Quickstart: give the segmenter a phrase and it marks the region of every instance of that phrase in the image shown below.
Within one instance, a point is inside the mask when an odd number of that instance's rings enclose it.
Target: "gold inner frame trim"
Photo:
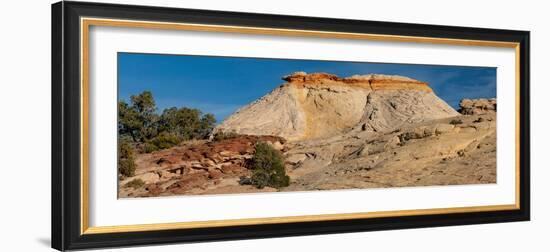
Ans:
[[[465,213],[472,212],[482,212],[502,210],[511,210],[516,209],[514,204],[510,205],[500,205],[477,207],[438,208],[438,209],[407,210],[387,211],[364,213],[334,214],[277,217],[221,220],[201,221],[170,223],[148,224],[135,225],[113,226],[89,227],[84,234],[116,233],[121,232],[154,231],[172,229],[176,228],[181,229],[215,227],[222,227],[238,225],[276,224],[296,222],[311,222],[316,221],[339,220],[361,219],[400,216],[430,215],[435,214]]]
[[[309,30],[286,29],[238,26],[215,25],[127,20],[91,18],[82,17],[80,21],[80,29],[81,46],[80,50],[81,62],[81,179],[81,203],[81,226],[80,233],[84,235],[91,234],[166,230],[246,225],[275,224],[297,222],[303,222],[360,219],[405,216],[479,212],[483,212],[520,209],[520,160],[520,124],[519,119],[520,111],[519,107],[520,101],[519,91],[520,83],[520,71],[519,67],[520,54],[519,43],[511,42],[426,37],[336,32]],[[516,173],[515,204],[463,207],[406,210],[352,213],[293,216],[219,220],[127,225],[89,227],[89,220],[89,30],[91,26],[119,27],[210,32],[268,35],[347,39],[393,42],[404,42],[472,46],[515,48],[516,64],[515,76],[516,90]]]

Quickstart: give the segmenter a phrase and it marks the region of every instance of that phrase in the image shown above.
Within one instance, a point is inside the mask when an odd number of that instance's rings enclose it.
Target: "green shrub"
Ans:
[[[264,142],[258,142],[255,147],[255,152],[251,162],[252,174],[251,178],[241,177],[240,184],[250,184],[255,186],[260,189],[264,188],[266,186],[276,188],[287,187],[290,183],[290,178],[286,174],[284,166],[284,161],[281,153],[270,145]]]
[[[139,179],[135,179],[131,181],[126,184],[125,183],[125,187],[131,187],[135,189],[137,189],[145,185],[145,182],[143,180]]]
[[[213,141],[221,141],[223,140],[235,138],[239,136],[240,135],[235,132],[224,132],[220,131],[220,132],[215,133],[213,137]]]
[[[134,142],[143,142],[148,139],[149,139],[157,134],[157,130],[159,117],[156,113],[156,104],[154,100],[153,95],[150,91],[145,91],[137,95],[130,96],[131,104],[128,104],[124,101],[119,101],[118,106],[118,130],[120,136],[130,136]]]
[[[161,133],[155,137],[147,141],[144,146],[144,152],[148,153],[159,150],[164,149],[170,148],[177,145],[181,142],[180,138],[173,134],[165,132]]]
[[[158,122],[158,128],[160,132],[164,131],[175,135],[182,140],[201,139],[208,137],[215,125],[216,120],[213,114],[203,114],[200,110],[184,107],[179,108],[173,107],[164,110],[160,116],[160,120]]]
[[[449,124],[455,125],[462,124],[463,122],[462,120],[458,119],[454,119],[450,121]]]
[[[144,147],[139,150],[147,152],[168,148],[173,146],[184,140],[201,139],[205,139],[211,134],[216,122],[215,116],[209,113],[205,114],[198,109],[183,107],[178,108],[174,107],[166,109],[160,114],[157,111],[156,103],[152,94],[149,90],[141,93],[130,97],[130,104],[123,100],[118,102],[118,132],[120,137],[131,139],[133,143]]]
[[[136,163],[135,165],[134,154],[134,150],[132,145],[128,140],[124,139],[119,139],[118,148],[118,155],[119,153],[118,162],[118,168],[119,174],[124,175],[122,176],[130,177],[135,175]]]

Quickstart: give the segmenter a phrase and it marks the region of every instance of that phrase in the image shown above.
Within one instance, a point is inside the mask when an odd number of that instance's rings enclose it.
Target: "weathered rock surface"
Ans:
[[[384,132],[352,131],[345,134],[323,139],[314,139],[291,142],[286,142],[271,138],[247,136],[222,141],[218,143],[197,142],[187,146],[180,146],[150,154],[138,154],[138,175],[122,181],[118,197],[138,197],[180,195],[265,192],[277,190],[269,187],[262,189],[238,184],[239,177],[251,175],[245,163],[253,156],[253,144],[260,139],[282,144],[287,173],[291,178],[291,185],[280,190],[290,191],[391,187],[434,185],[450,185],[496,183],[496,113],[487,113],[480,115],[466,115],[413,124],[392,131]],[[145,180],[146,185],[137,189],[123,186],[137,177]],[[450,124],[454,120],[461,120],[460,124]]]
[[[292,184],[283,191],[292,191],[338,189],[435,185],[479,184],[496,182],[496,123],[495,114],[485,114],[483,115],[466,115],[413,124],[388,132],[354,132],[326,139],[300,141],[286,144],[289,151],[284,154],[289,157],[305,154],[298,162],[287,162]],[[454,125],[449,123],[454,120],[459,120],[463,123]]]
[[[267,95],[238,111],[217,127],[215,131],[233,131],[242,135],[219,141],[189,141],[176,147],[147,154],[138,154],[136,161],[137,167],[136,176],[119,181],[119,197],[131,197],[262,192],[278,190],[267,187],[260,189],[247,185],[238,185],[239,177],[250,175],[249,162],[253,156],[255,143],[262,140],[283,153],[287,173],[291,178],[291,185],[279,190],[286,191],[389,187],[496,183],[496,99],[465,99],[460,102],[460,114],[436,96],[426,83],[400,76],[376,75],[357,75],[346,78],[324,73],[309,74],[298,72],[283,78],[287,82]],[[138,188],[125,185],[138,177],[145,184]]]
[[[307,74],[303,72],[298,72],[282,78],[287,82],[263,97],[236,112],[216,128],[215,132],[220,131],[251,135],[278,135],[290,141],[309,139],[324,138],[348,132],[354,129],[360,128],[367,131],[385,131],[408,124],[459,115],[456,111],[435,95],[427,83],[405,77],[373,74],[367,75],[356,75],[346,78],[324,73]]]
[[[250,172],[247,167],[247,163],[252,157],[254,153],[254,146],[259,140],[267,143],[284,148],[285,140],[279,137],[271,136],[239,136],[234,138],[217,141],[192,141],[176,147],[147,154],[139,154],[136,159],[136,175],[119,181],[119,197],[136,197],[183,194],[205,190],[210,187],[216,187],[223,179],[227,179],[225,186],[229,180],[231,185],[238,186],[237,180],[240,176],[249,175]],[[138,179],[146,183],[143,187],[138,189],[126,186],[128,182]]]
[[[459,112],[462,114],[469,115],[475,115],[496,112],[496,100],[497,99],[494,98],[490,99],[465,99],[461,100]]]

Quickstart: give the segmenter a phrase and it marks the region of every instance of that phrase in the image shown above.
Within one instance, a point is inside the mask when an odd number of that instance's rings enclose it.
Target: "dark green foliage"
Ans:
[[[213,114],[208,113],[204,115],[203,115],[201,119],[201,126],[198,132],[198,136],[199,136],[202,138],[207,138],[210,134],[214,128],[216,121],[216,120]]]
[[[213,137],[213,141],[221,141],[223,140],[235,138],[239,136],[240,135],[235,132],[224,132],[220,131],[220,132],[215,133]]]
[[[142,126],[142,122],[139,122],[137,112],[126,103],[122,101],[119,101],[118,106],[118,127],[119,135],[124,136],[126,135],[131,137],[133,141],[137,141],[141,138],[139,133]]]
[[[119,140],[118,147],[118,156],[119,154],[118,163],[118,168],[119,174],[123,176],[130,177],[135,175],[136,163],[135,165],[134,154],[134,150],[132,144],[127,140],[123,138]]]
[[[171,107],[173,108],[165,109],[160,117],[159,124],[159,131],[165,131],[173,134],[182,140],[197,139],[202,139],[207,137],[213,129],[215,122],[215,117],[211,114],[202,115],[201,111],[197,109],[181,108]]]
[[[118,124],[119,134],[130,136],[134,142],[143,142],[147,139],[154,137],[158,133],[157,127],[158,115],[155,113],[156,107],[154,99],[150,91],[145,91],[140,94],[131,96],[132,106],[129,105],[123,101],[119,101],[118,107],[119,119]]]
[[[169,148],[178,144],[182,141],[193,139],[204,139],[210,134],[216,122],[215,117],[211,114],[202,114],[201,110],[182,107],[165,109],[161,115],[158,115],[155,101],[150,91],[145,91],[140,94],[131,96],[131,105],[121,100],[118,104],[118,129],[120,138],[130,138],[134,144],[141,146],[140,150],[150,152],[162,149]]]
[[[132,95],[130,98],[132,102],[133,106],[143,118],[141,118],[145,120],[147,116],[150,116],[154,114],[156,109],[156,104],[153,97],[152,92],[148,91],[145,91],[138,95]]]
[[[455,125],[462,124],[463,122],[462,120],[458,119],[454,119],[450,121],[449,124]]]
[[[166,132],[161,132],[160,134],[149,140],[145,143],[144,148],[144,152],[149,153],[153,151],[169,148],[178,145],[181,141],[181,139],[174,134]]]
[[[241,176],[239,179],[239,184],[242,185],[252,185],[253,183],[252,184],[252,179],[248,177],[244,176]]]
[[[135,175],[135,168],[136,166],[133,159],[119,159],[118,165],[119,173],[124,176],[126,177],[130,177]]]
[[[240,183],[243,184],[251,184],[260,189],[266,186],[277,188],[285,187],[289,185],[290,179],[286,174],[284,166],[284,160],[280,152],[272,147],[272,146],[264,142],[258,142],[255,147],[255,152],[251,162],[252,174],[251,178],[241,178]]]
[[[131,187],[135,189],[137,189],[145,185],[145,182],[143,180],[139,179],[135,179],[131,181],[126,184],[125,183],[125,187]]]

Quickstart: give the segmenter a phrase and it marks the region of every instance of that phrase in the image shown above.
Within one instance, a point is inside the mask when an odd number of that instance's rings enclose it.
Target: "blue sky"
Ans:
[[[488,67],[475,67],[381,63],[278,59],[176,55],[118,53],[118,78],[119,100],[129,101],[130,96],[149,89],[153,94],[160,113],[164,108],[185,106],[199,109],[206,113],[213,113],[219,122],[239,108],[259,98],[283,83],[282,76],[298,71],[331,73],[343,77],[359,74],[366,74],[370,73],[400,75],[427,82],[437,95],[456,109],[461,98],[489,98],[496,97],[496,68]]]

